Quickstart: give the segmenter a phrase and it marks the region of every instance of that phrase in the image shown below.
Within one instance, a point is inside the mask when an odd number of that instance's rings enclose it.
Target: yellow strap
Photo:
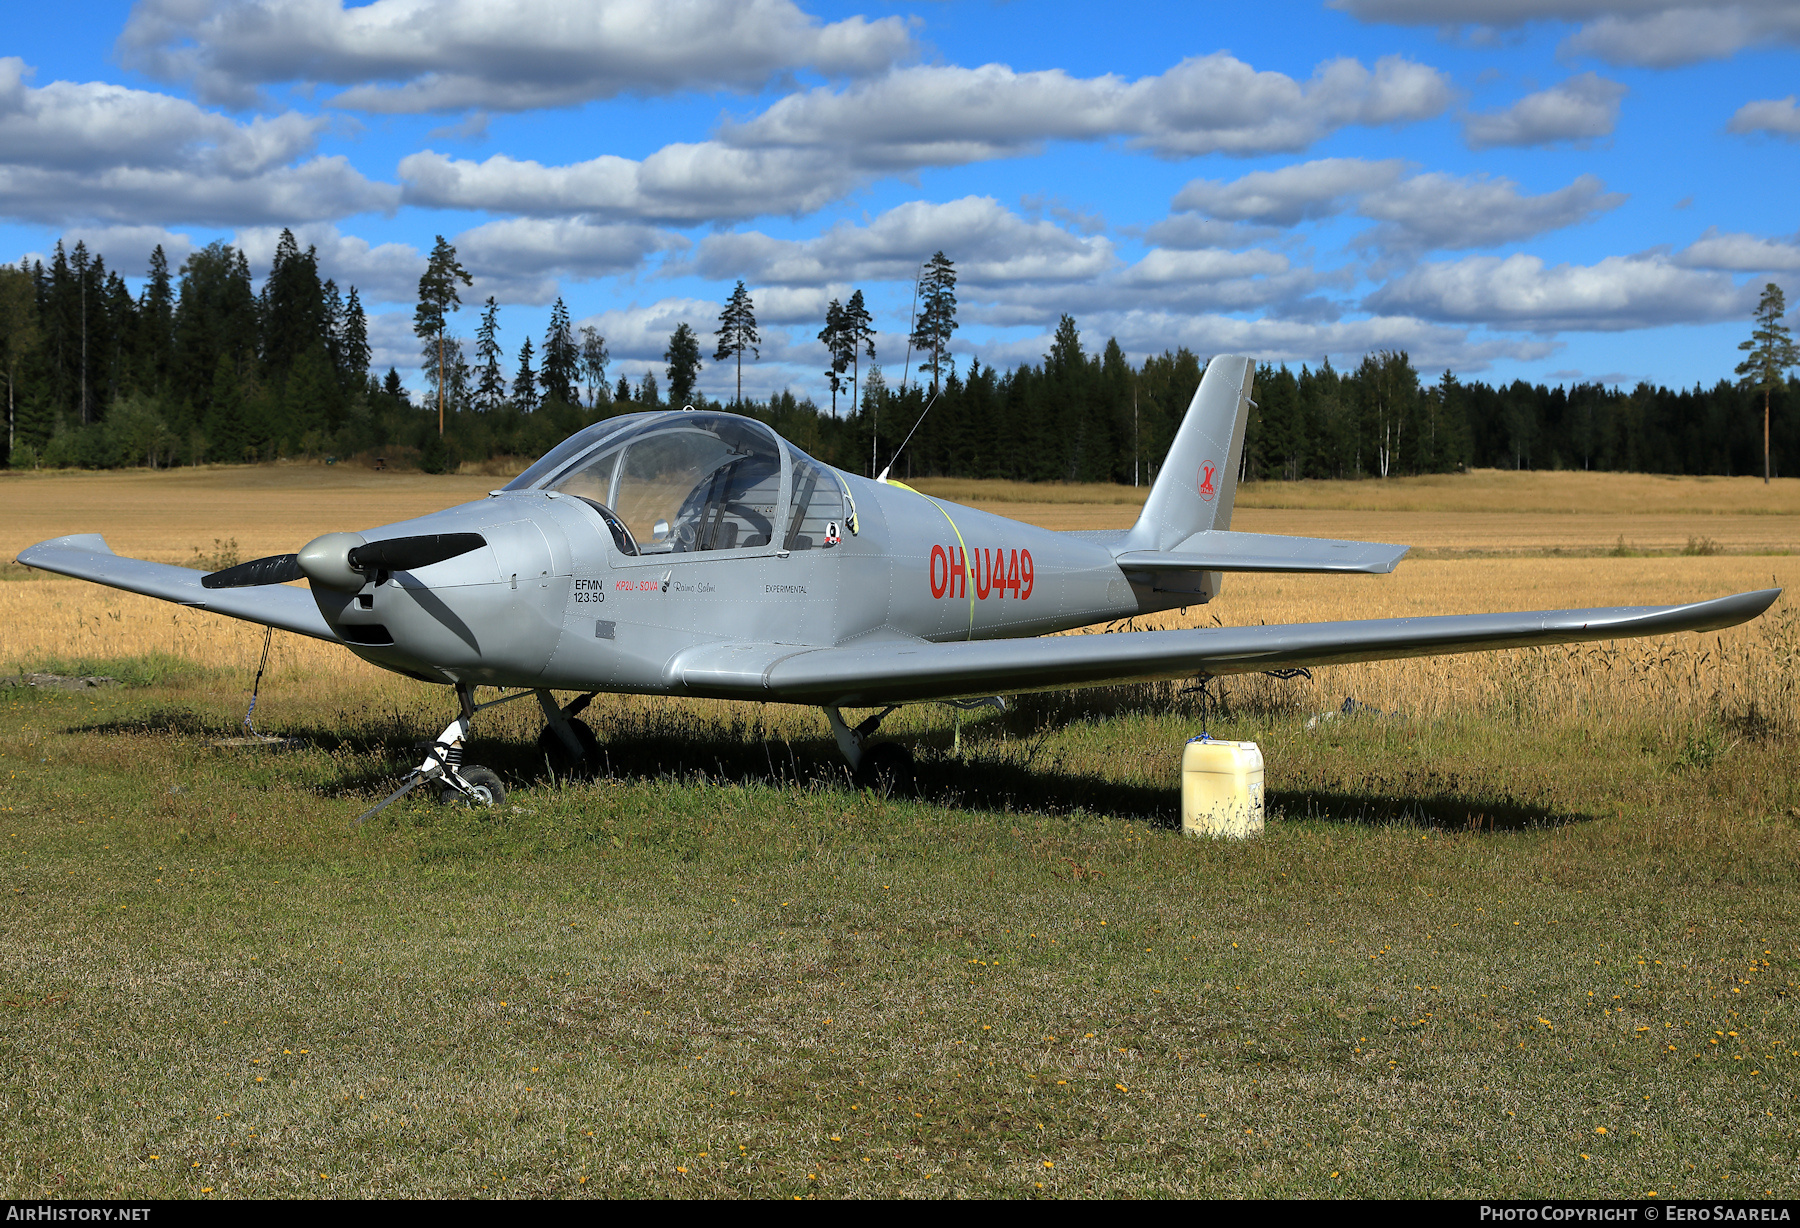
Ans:
[[[904,484],[890,478],[886,484],[915,494],[933,504],[946,518],[958,539],[959,546],[963,551],[963,560],[965,572],[965,586],[968,598],[970,615],[969,629],[967,639],[972,640],[975,606],[974,581],[969,569],[969,554],[959,529],[944,506],[935,499]]]

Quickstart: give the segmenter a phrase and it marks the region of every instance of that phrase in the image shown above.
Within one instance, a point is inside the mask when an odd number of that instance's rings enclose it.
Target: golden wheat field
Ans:
[[[1232,576],[1214,604],[1137,621],[1142,628],[1323,620],[1681,602],[1800,582],[1800,479],[1774,483],[1758,505],[1761,483],[1735,479],[1677,479],[1632,475],[1484,473],[1377,483],[1305,483],[1295,492],[1266,483],[1246,490],[1234,528],[1438,544],[1385,577]],[[119,553],[178,563],[215,552],[220,537],[246,558],[286,550],[329,529],[385,523],[481,496],[498,478],[482,475],[446,477],[298,465],[98,474],[10,475],[0,481],[0,547],[7,559],[32,542],[63,533],[100,530]],[[1680,694],[1712,708],[1757,709],[1787,725],[1800,698],[1800,627],[1785,601],[1756,623],[1710,637],[1331,667],[1298,687],[1307,702],[1330,705],[1345,696],[1424,717],[1487,704],[1527,684],[1540,714],[1591,719]],[[254,670],[262,647],[262,628],[77,581],[26,571],[8,561],[0,588],[0,667],[161,653],[229,669]],[[1032,489],[1017,483],[922,482],[931,492],[1060,529],[1128,524],[1137,506],[1116,501],[1131,488],[1073,486]],[[278,633],[272,650],[271,677],[287,688],[336,690],[355,678],[378,684],[382,673],[331,645]],[[1679,552],[1692,539],[1709,553],[1624,554],[1592,549],[1619,542]],[[1277,498],[1320,506],[1268,507]],[[1678,516],[1674,504],[1713,509]]]

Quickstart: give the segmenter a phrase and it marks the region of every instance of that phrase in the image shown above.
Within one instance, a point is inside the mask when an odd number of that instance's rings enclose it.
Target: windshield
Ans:
[[[544,471],[551,475],[542,485],[612,509],[636,543],[639,555],[681,553],[769,547],[774,542],[783,496],[783,462],[777,438],[759,423],[730,415],[677,413],[643,417],[621,433],[609,434],[578,457],[569,454]]]
[[[637,424],[664,415],[652,413],[634,413],[603,420],[572,434],[502,488],[509,491],[533,489],[542,486],[554,488],[547,480],[555,476],[574,459],[592,450],[606,439]]]

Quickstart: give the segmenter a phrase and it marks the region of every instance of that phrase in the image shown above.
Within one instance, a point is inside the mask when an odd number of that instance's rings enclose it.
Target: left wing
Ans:
[[[914,639],[815,649],[763,644],[711,644],[683,650],[670,660],[663,679],[672,689],[702,696],[856,707],[1262,670],[1712,630],[1743,623],[1767,610],[1782,590],[1770,589],[1686,605],[1468,615],[1048,637],[1034,639],[932,643]]]
[[[309,590],[281,585],[210,590],[201,586],[202,571],[116,556],[98,533],[62,537],[40,543],[22,551],[16,560],[23,565],[68,576],[337,643],[342,642],[324,620]]]

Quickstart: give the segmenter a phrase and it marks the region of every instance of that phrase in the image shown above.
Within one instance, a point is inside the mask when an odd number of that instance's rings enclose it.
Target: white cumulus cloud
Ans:
[[[1684,267],[1758,273],[1800,271],[1800,242],[1795,239],[1778,240],[1742,233],[1724,233],[1710,226],[1700,239],[1674,255],[1674,262]]]
[[[311,153],[328,121],[291,112],[240,122],[168,95],[98,82],[54,82],[38,88],[28,84],[33,71],[18,57],[0,57],[0,214],[55,224],[82,218],[136,225],[160,223],[228,225],[278,219],[304,221],[393,206],[398,202],[398,189],[370,181],[341,157],[302,157]]]
[[[1790,95],[1783,99],[1760,100],[1747,103],[1736,111],[1726,127],[1733,133],[1761,132],[1792,139],[1800,139],[1800,107],[1796,107],[1796,95]]]
[[[1439,27],[1451,31],[1470,28],[1483,32],[1514,28],[1535,22],[1553,22],[1577,26],[1560,48],[1566,54],[1597,56],[1613,64],[1664,68],[1732,55],[1745,48],[1781,42],[1800,43],[1800,11],[1788,0],[1725,0],[1711,4],[1702,0],[1328,0],[1329,6],[1349,12],[1362,21]]]
[[[1593,175],[1582,175],[1561,190],[1526,196],[1511,179],[1452,175],[1434,172],[1417,175],[1367,194],[1358,205],[1357,213],[1380,223],[1359,238],[1359,243],[1399,254],[1434,249],[1457,250],[1492,247],[1581,223],[1619,206],[1626,200],[1625,194],[1606,192],[1604,183]]]
[[[1299,163],[1271,171],[1256,171],[1231,181],[1194,180],[1175,195],[1171,208],[1180,211],[1194,211],[1225,221],[1245,221],[1285,227],[1341,213],[1358,195],[1393,184],[1405,172],[1405,163],[1397,159],[1374,161],[1352,158],[1332,158]]]
[[[1289,227],[1350,212],[1379,223],[1357,238],[1357,244],[1402,256],[1432,249],[1472,249],[1512,242],[1588,220],[1623,203],[1624,195],[1607,192],[1599,178],[1585,174],[1560,190],[1527,196],[1512,179],[1433,172],[1407,175],[1406,163],[1396,159],[1376,161],[1335,157],[1299,163],[1271,171],[1253,172],[1231,181],[1195,180],[1176,193],[1171,207],[1204,215],[1212,224],[1245,223]],[[1176,217],[1151,230],[1169,229],[1181,236]]]
[[[865,227],[843,222],[808,240],[776,239],[756,231],[708,236],[699,246],[696,264],[701,275],[722,280],[743,278],[768,284],[815,286],[883,280],[911,283],[921,264],[941,249],[955,262],[961,293],[1013,282],[1039,280],[1086,280],[1116,264],[1113,244],[1103,236],[1078,236],[1048,221],[1028,221],[988,197],[968,197],[943,203],[909,202],[883,213]]]
[[[1112,75],[1081,79],[1058,69],[1020,73],[1005,65],[910,67],[841,89],[820,87],[780,100],[759,116],[721,128],[719,139],[738,146],[836,149],[870,169],[906,169],[929,165],[952,165],[1031,152],[1047,140],[1091,140],[1122,137],[1132,146],[1175,158],[1217,152],[1242,155],[1299,149],[1348,124],[1387,125],[1427,119],[1445,111],[1454,96],[1447,78],[1437,70],[1399,56],[1384,57],[1372,69],[1346,57],[1320,64],[1309,81],[1257,69],[1225,52],[1185,59],[1164,73],[1131,81]]]
[[[1371,311],[1534,331],[1612,331],[1739,318],[1753,305],[1748,290],[1738,287],[1728,274],[1683,268],[1661,255],[1611,256],[1591,265],[1560,264],[1550,268],[1537,256],[1518,254],[1506,257],[1479,256],[1419,266],[1369,295],[1363,305]]]
[[[679,223],[731,221],[762,215],[796,215],[812,211],[847,193],[856,181],[852,172],[829,154],[813,151],[732,149],[714,142],[668,145],[641,161],[607,155],[577,164],[550,166],[501,154],[479,161],[454,158],[429,150],[403,157],[398,168],[407,204],[542,216],[582,214],[609,221],[640,220]]]
[[[898,17],[820,23],[788,0],[381,0],[351,8],[342,0],[139,0],[118,42],[124,62],[167,80],[192,81],[207,100],[245,106],[262,86],[282,82],[330,83],[350,87],[331,100],[338,106],[374,112],[414,113],[479,108],[501,112],[572,104],[624,94],[658,95],[687,90],[754,90],[785,73],[805,68],[832,76],[877,73],[912,50],[906,22]]]
[[[1473,150],[1499,146],[1538,146],[1564,141],[1583,142],[1611,135],[1617,123],[1620,101],[1629,90],[1624,85],[1587,72],[1548,89],[1529,94],[1502,111],[1468,116],[1465,120],[1465,139]]]

